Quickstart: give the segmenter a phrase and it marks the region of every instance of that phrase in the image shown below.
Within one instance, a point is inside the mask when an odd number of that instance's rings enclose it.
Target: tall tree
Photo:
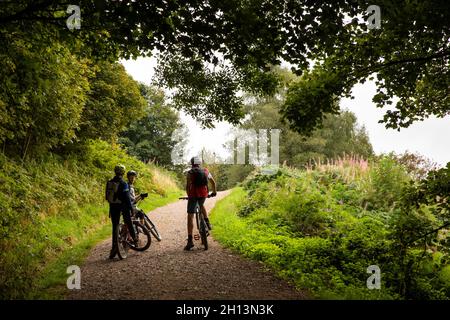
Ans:
[[[0,118],[0,141],[6,154],[19,155],[23,158],[28,154],[45,151],[59,145],[69,143],[76,139],[76,128],[80,120],[84,105],[87,99],[89,66],[86,59],[79,59],[68,50],[65,46],[58,42],[48,44],[39,42],[39,37],[27,39],[16,38],[12,35],[8,37],[10,41],[6,47],[0,46],[0,107],[2,111]]]
[[[125,71],[121,64],[106,62],[94,62],[87,58],[83,58],[72,52],[65,44],[58,41],[50,43],[41,40],[45,35],[37,34],[25,39],[7,34],[9,41],[6,46],[0,47],[0,82],[0,109],[4,111],[0,117],[0,143],[4,152],[10,155],[24,158],[28,154],[38,155],[46,151],[64,146],[71,146],[75,142],[81,142],[91,139],[113,140],[124,127],[142,115],[145,103],[137,84]]]
[[[164,92],[162,90],[140,83],[140,90],[146,101],[145,115],[143,118],[133,121],[121,135],[119,140],[126,148],[129,154],[136,156],[142,161],[155,161],[162,165],[171,166],[171,154],[174,147],[178,142],[174,137],[173,133],[182,126],[178,114],[170,106],[166,104]]]
[[[248,106],[250,116],[243,124],[243,128],[250,129],[280,129],[279,156],[280,163],[285,163],[291,166],[302,167],[311,159],[326,158],[334,158],[345,153],[359,155],[367,158],[373,154],[373,150],[366,132],[363,127],[358,127],[355,115],[349,111],[344,111],[337,115],[330,115],[325,118],[322,128],[315,130],[307,136],[302,135],[290,129],[286,123],[282,122],[279,114],[280,108],[280,103],[271,102]]]
[[[144,116],[144,111],[146,107],[146,102],[140,90],[138,83],[129,76],[122,65],[118,63],[99,62],[94,66],[95,74],[90,80],[90,90],[81,118],[78,135],[81,140],[94,139],[102,139],[108,141],[114,141],[118,138],[119,133],[136,120]]]

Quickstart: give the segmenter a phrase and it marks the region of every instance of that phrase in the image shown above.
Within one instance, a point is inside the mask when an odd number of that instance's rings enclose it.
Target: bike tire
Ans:
[[[208,236],[206,223],[202,217],[200,220],[200,229],[199,231],[201,236],[201,240],[205,250],[208,250],[208,240],[207,238]]]
[[[128,244],[126,240],[127,233],[126,231],[126,234],[124,229],[125,225],[121,223],[117,228],[116,231],[116,240],[117,252],[120,260],[125,259],[126,259],[128,255]]]
[[[139,244],[137,248],[133,243],[131,243],[127,242],[129,246],[129,248],[135,251],[144,251],[148,249],[150,247],[151,243],[151,235],[149,231],[144,225],[137,221],[133,221],[133,225],[134,224],[136,228],[134,229],[137,231],[139,238]]]
[[[160,242],[162,239],[158,231],[157,231],[156,227],[150,219],[145,213],[144,215],[145,225],[150,232],[155,238],[156,239]]]

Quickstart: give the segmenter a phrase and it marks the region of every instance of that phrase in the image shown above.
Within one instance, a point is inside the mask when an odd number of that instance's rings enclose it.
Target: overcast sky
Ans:
[[[375,92],[375,85],[371,82],[355,86],[353,93],[356,99],[342,99],[341,108],[346,108],[355,113],[359,124],[365,126],[376,154],[393,151],[399,154],[407,150],[420,153],[443,166],[450,161],[450,116],[442,119],[431,118],[422,122],[418,122],[409,127],[400,131],[385,128],[383,124],[377,123],[385,115],[383,110],[376,108],[371,99]],[[226,140],[227,134],[232,127],[227,123],[218,123],[214,130],[202,130],[195,120],[182,113],[182,121],[188,126],[190,135],[187,149],[190,150],[190,155],[197,153],[203,145],[220,154],[224,151],[221,146]],[[121,61],[127,72],[136,80],[150,85],[156,63],[154,58],[139,58],[135,60]]]

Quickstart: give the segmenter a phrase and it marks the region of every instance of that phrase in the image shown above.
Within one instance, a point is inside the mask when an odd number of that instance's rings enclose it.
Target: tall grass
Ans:
[[[154,186],[158,186],[157,192],[163,196],[165,192],[177,190],[179,188],[179,184],[176,178],[176,174],[165,169],[157,166],[153,164],[149,164],[149,169],[152,174],[152,181]]]
[[[344,154],[343,157],[339,156],[333,159],[327,159],[323,162],[320,158],[316,160],[312,159],[306,166],[306,170],[309,172],[314,171],[322,172],[332,174],[337,172],[341,178],[346,182],[352,182],[365,176],[369,168],[369,161],[360,156],[356,155],[350,155]]]

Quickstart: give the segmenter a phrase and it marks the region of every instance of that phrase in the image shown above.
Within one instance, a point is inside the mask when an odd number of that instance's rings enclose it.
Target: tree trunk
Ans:
[[[23,161],[25,160],[28,150],[32,135],[31,134],[31,129],[29,129],[26,140],[25,146],[23,151],[22,160]]]

